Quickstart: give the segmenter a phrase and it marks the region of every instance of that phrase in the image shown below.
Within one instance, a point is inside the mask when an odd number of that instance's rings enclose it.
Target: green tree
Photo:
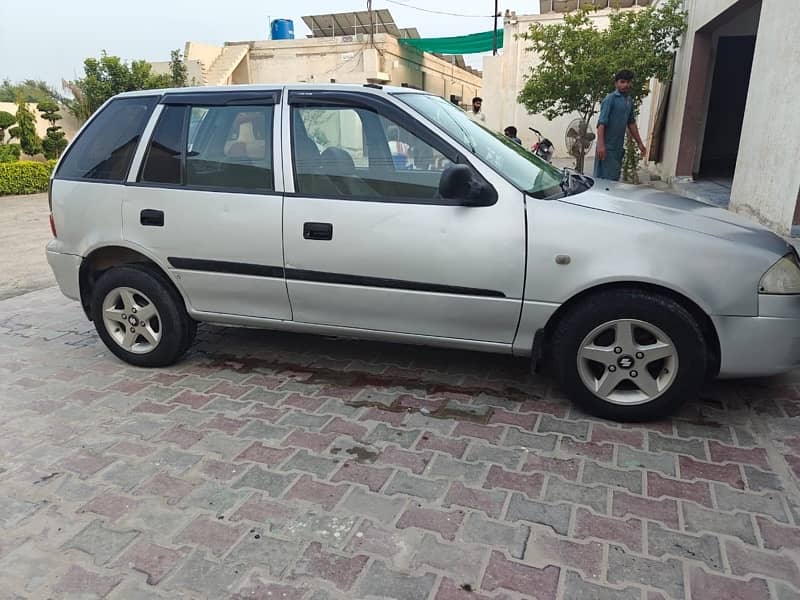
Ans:
[[[44,119],[50,122],[50,127],[47,128],[46,136],[42,141],[42,147],[44,156],[50,160],[58,158],[66,147],[68,143],[63,132],[56,122],[62,118],[59,112],[59,105],[55,102],[51,100],[37,104],[37,108]]]
[[[81,121],[85,120],[107,100],[117,94],[130,91],[185,85],[186,72],[180,57],[180,52],[176,50],[172,54],[169,73],[157,75],[152,73],[152,66],[145,60],[135,60],[128,63],[116,56],[110,56],[104,50],[99,58],[87,58],[84,62],[84,77],[72,82],[64,82],[64,86],[72,93],[74,100],[68,104],[68,109]]]
[[[24,100],[20,98],[18,102],[18,109],[16,113],[16,118],[17,126],[9,130],[11,137],[19,139],[20,145],[23,152],[29,156],[33,156],[42,152],[42,148],[41,141],[36,133],[36,123],[34,114],[29,111]]]
[[[5,131],[10,127],[16,122],[16,117],[10,113],[4,111],[0,111],[0,144],[4,143],[5,137]]]
[[[623,68],[632,70],[636,75],[631,94],[635,108],[639,107],[643,98],[649,93],[648,85],[651,77],[667,83],[672,77],[672,60],[687,26],[687,13],[681,8],[682,0],[668,0],[657,7],[651,7],[641,10],[617,10],[611,13],[608,29],[599,29],[590,18],[591,8],[585,8],[565,15],[562,23],[550,24],[535,23],[520,37],[530,43],[528,50],[537,53],[541,62],[530,70],[523,88],[519,93],[518,100],[531,113],[540,113],[549,119],[577,112],[585,123],[589,123],[598,110],[603,98],[612,90],[614,73]],[[576,163],[578,170],[583,171],[585,148],[581,148]]]
[[[187,84],[188,73],[187,68],[183,60],[180,50],[176,49],[176,50],[171,51],[170,70],[171,83],[172,87],[185,87]]]
[[[16,102],[20,94],[27,103],[36,103],[51,100],[62,102],[63,98],[59,93],[45,82],[40,80],[34,80],[28,79],[16,84],[5,78],[0,85],[0,102]]]

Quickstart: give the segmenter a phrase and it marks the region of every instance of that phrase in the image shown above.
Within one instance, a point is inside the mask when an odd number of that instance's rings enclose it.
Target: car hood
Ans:
[[[782,255],[791,250],[789,244],[775,233],[752,221],[728,210],[671,193],[659,191],[647,186],[638,186],[597,179],[591,189],[559,200],[571,204],[645,220],[712,236],[736,243],[743,243]]]

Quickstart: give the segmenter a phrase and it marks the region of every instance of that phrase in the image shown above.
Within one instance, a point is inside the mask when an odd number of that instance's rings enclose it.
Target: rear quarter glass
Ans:
[[[159,96],[138,96],[127,98],[119,98],[111,101],[95,115],[70,147],[60,164],[55,176],[59,179],[71,179],[95,181],[121,182],[125,180],[141,135],[158,101]]]

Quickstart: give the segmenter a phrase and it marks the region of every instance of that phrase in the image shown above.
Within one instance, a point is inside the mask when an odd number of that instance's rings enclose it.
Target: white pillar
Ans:
[[[800,12],[793,3],[763,0],[744,119],[731,196],[731,210],[750,216],[783,235],[789,234],[800,189],[800,35]]]

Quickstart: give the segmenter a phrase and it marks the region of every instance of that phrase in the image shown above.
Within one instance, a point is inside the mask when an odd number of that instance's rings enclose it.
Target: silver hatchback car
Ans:
[[[289,85],[166,90],[122,94],[107,102],[88,122],[60,160],[51,183],[50,201],[55,239],[47,247],[48,258],[63,294],[80,302],[110,351],[133,365],[156,367],[176,362],[192,343],[197,321],[478,350],[532,357],[533,366],[550,368],[572,401],[593,414],[619,420],[645,420],[664,416],[697,395],[705,380],[719,376],[765,376],[790,370],[800,365],[800,265],[796,251],[780,237],[737,215],[684,198],[556,170],[521,147],[471,121],[461,110],[439,97],[405,88]]]

